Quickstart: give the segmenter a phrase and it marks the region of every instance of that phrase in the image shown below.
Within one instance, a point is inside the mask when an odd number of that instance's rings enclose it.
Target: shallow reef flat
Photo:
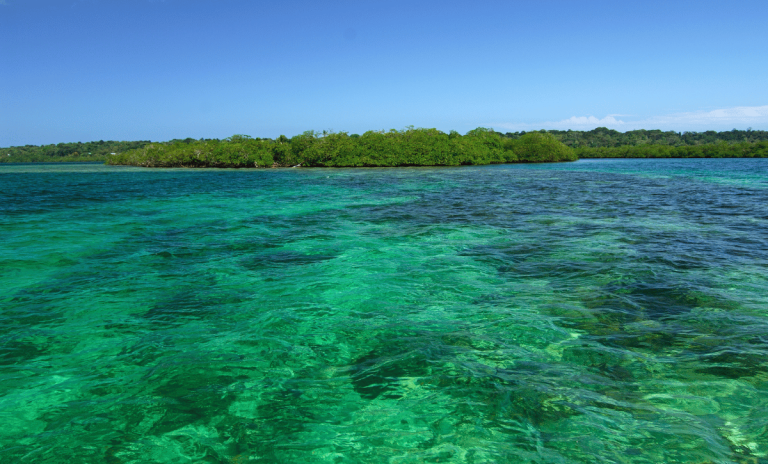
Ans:
[[[156,170],[96,165],[0,165],[0,389],[0,462],[70,462],[459,463],[529,462],[534,463],[768,463],[768,176],[768,159],[689,159],[685,160],[585,160],[564,164],[392,169]]]

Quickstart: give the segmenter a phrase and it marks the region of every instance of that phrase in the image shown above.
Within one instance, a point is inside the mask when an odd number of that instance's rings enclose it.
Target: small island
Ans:
[[[108,164],[153,167],[216,167],[227,168],[312,167],[369,167],[482,165],[487,164],[558,162],[597,158],[768,158],[768,131],[747,129],[726,131],[684,132],[653,130],[637,130],[622,132],[601,127],[589,131],[557,130],[503,133],[484,128],[476,128],[463,136],[454,130],[446,133],[436,129],[415,128],[411,126],[402,130],[370,131],[361,135],[344,132],[308,131],[290,138],[282,135],[275,139],[236,135],[223,139],[174,139],[166,142],[138,141],[105,141],[16,146],[0,149],[0,163],[61,162],[104,162]]]
[[[370,131],[360,135],[343,132],[319,132],[309,131],[292,138],[281,136],[274,140],[253,138],[245,135],[235,135],[223,140],[178,141],[170,144],[150,144],[107,158],[107,164],[152,167],[217,167],[221,168],[312,167],[371,167],[480,165],[510,163],[530,163],[574,161],[578,158],[573,150],[547,132],[532,132],[515,139],[505,138],[498,133],[486,128],[477,128],[462,136],[456,131],[445,133],[438,130],[409,127],[403,130]]]

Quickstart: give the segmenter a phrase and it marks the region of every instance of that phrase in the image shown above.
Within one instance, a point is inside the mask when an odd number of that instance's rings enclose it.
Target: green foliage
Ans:
[[[569,147],[576,148],[617,147],[646,145],[685,146],[705,145],[712,144],[722,141],[732,144],[745,142],[752,143],[763,141],[768,141],[768,131],[756,131],[751,129],[718,132],[714,131],[698,132],[681,132],[654,130],[638,130],[621,132],[603,127],[599,127],[590,131],[554,130],[547,131]],[[504,133],[504,138],[515,139],[522,137],[527,132]]]
[[[530,132],[511,142],[511,148],[517,156],[518,162],[543,162],[574,161],[578,159],[572,148],[567,146],[561,142],[552,134],[543,131],[541,132]]]
[[[683,146],[668,146],[651,144],[635,146],[611,147],[589,147],[577,148],[575,152],[579,158],[763,158],[768,157],[768,141],[762,141],[753,143],[745,142],[730,144],[722,140],[715,143],[703,145]]]
[[[228,167],[309,166],[336,167],[411,166],[450,166],[517,162],[517,157],[499,134],[490,129],[478,128],[463,136],[453,131],[449,135],[435,129],[408,127],[403,130],[369,131],[361,135],[350,135],[345,132],[321,132],[309,131],[289,139],[282,135],[275,140],[255,139],[242,135],[236,135],[223,140],[179,141],[163,144],[149,144],[139,149],[126,152],[108,159],[108,164],[123,164],[154,167]],[[552,153],[540,158],[549,161],[558,160]]]
[[[106,164],[143,166],[150,167],[268,167],[274,165],[273,151],[275,143],[271,141],[252,138],[248,136],[236,135],[222,141],[214,140],[203,140],[192,143],[177,142],[164,144],[158,143],[151,143],[139,149],[126,152],[109,158]]]
[[[325,133],[323,137],[316,137],[311,147],[304,151],[303,161],[304,165],[333,167],[354,166],[456,166],[460,165],[502,163],[513,157],[513,154],[505,158],[500,136],[491,130],[479,128],[462,137],[456,133],[446,134],[436,129],[429,129],[409,127],[401,131],[369,131],[360,136],[351,136],[344,132],[334,133]]]
[[[369,131],[361,135],[327,131],[308,131],[289,139],[283,134],[274,140],[255,138],[239,133],[223,140],[213,139],[176,139],[166,142],[117,142],[105,141],[38,146],[13,147],[0,149],[0,162],[105,161],[109,164],[155,167],[219,167],[226,168],[292,166],[358,167],[371,166],[450,166],[526,162],[549,162],[572,161],[581,158],[746,157],[768,157],[768,131],[688,132],[682,133],[641,130],[622,133],[604,128],[587,131],[548,131],[509,133],[503,135],[486,128],[477,128],[464,135],[452,130],[447,134],[438,130],[410,126],[402,130]]]
[[[274,159],[277,164],[282,166],[295,165],[300,164],[299,160],[303,160],[307,151],[311,149],[318,140],[321,134],[311,130],[305,132],[290,139],[290,143],[283,147],[276,147]]]
[[[0,162],[9,163],[50,162],[106,161],[114,153],[118,153],[143,147],[151,142],[145,141],[126,142],[122,141],[105,141],[83,143],[79,142],[73,143],[63,143],[37,146],[31,145],[0,148]]]

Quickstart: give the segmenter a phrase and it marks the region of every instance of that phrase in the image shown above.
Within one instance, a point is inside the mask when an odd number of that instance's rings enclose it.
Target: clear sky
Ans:
[[[189,137],[223,138],[237,133],[260,137],[292,136],[307,130],[365,131],[413,126],[465,132],[480,125],[504,132],[548,128],[585,130],[604,125],[622,131],[640,128],[685,131],[744,129],[768,129],[768,1],[626,1],[412,1],[66,0],[0,0],[0,146],[100,140],[164,140]]]

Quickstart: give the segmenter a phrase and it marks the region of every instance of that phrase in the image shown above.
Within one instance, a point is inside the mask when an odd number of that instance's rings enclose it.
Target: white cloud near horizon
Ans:
[[[758,129],[768,130],[768,105],[762,106],[724,108],[715,110],[678,113],[633,120],[627,115],[614,114],[599,118],[592,116],[575,116],[559,121],[549,121],[537,123],[501,123],[490,126],[508,130],[520,131],[525,130],[552,129],[567,130],[589,130],[599,127],[606,127],[622,131],[641,129],[656,129],[682,131],[728,130],[733,128],[744,129],[751,127]]]

